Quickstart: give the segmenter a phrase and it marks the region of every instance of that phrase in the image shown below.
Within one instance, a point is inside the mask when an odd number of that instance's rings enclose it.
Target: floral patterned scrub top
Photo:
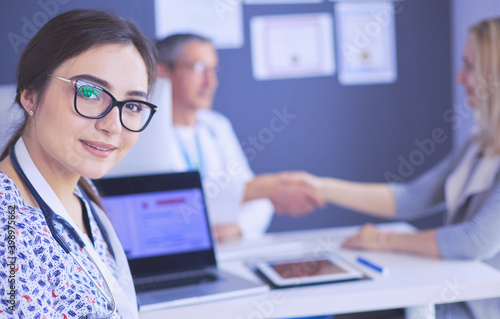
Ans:
[[[109,313],[106,300],[73,258],[62,249],[52,236],[41,210],[27,205],[22,198],[16,186],[8,176],[0,172],[0,318],[34,318],[38,319],[49,318],[83,318],[90,313],[103,315]],[[62,226],[56,222],[55,226],[74,254],[97,283],[110,296],[98,269],[85,251],[81,249]],[[90,210],[88,214],[95,249],[112,274],[117,277],[116,264]],[[117,312],[112,318],[122,318]]]

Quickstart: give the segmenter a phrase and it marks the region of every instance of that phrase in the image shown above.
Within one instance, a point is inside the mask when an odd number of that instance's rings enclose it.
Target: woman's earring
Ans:
[[[34,112],[33,114],[33,110],[31,110],[27,113],[31,116],[33,116]]]

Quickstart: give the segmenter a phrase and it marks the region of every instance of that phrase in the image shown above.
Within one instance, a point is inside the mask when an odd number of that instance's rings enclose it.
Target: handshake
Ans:
[[[276,213],[281,214],[287,214],[293,216],[301,216],[312,212],[319,207],[324,207],[326,204],[326,197],[322,188],[321,178],[317,177],[306,172],[294,171],[271,174],[258,175],[254,180],[259,182],[261,189],[274,206]]]
[[[248,201],[263,198],[267,198],[273,203],[276,214],[288,214],[292,216],[301,216],[312,212],[318,207],[323,207],[327,204],[322,189],[322,179],[305,172],[281,172],[281,173],[257,175],[254,179],[247,183],[244,196],[244,201]],[[235,238],[242,237],[242,231],[239,225],[235,223],[214,224],[214,230],[215,238],[220,242]]]

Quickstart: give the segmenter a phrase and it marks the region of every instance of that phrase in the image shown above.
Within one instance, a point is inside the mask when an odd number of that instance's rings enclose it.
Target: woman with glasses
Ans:
[[[124,252],[100,205],[98,197],[89,179],[100,178],[123,158],[137,140],[140,132],[145,129],[157,108],[146,101],[153,79],[156,57],[150,43],[133,24],[110,14],[92,10],[73,10],[53,18],[30,40],[21,57],[18,68],[16,104],[24,110],[25,120],[2,154],[0,164],[0,245],[0,316],[29,318],[137,318],[137,304],[130,272]]]

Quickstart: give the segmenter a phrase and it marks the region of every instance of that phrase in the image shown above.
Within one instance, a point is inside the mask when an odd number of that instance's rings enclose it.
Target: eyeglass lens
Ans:
[[[98,118],[108,111],[108,109],[113,102],[113,98],[106,92],[94,87],[83,85],[78,88],[77,95],[75,102],[75,107],[80,114],[87,117]],[[137,101],[126,102],[121,109],[121,119],[123,126],[133,131],[139,131],[146,125],[153,110],[146,104]]]

